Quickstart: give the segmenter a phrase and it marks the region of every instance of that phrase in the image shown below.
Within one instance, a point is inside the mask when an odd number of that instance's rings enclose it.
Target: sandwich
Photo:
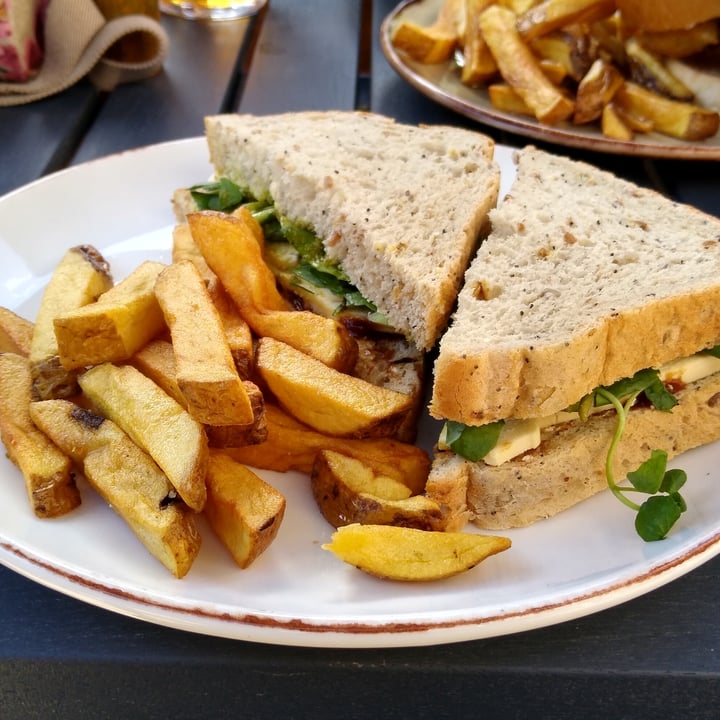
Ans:
[[[441,504],[454,530],[471,521],[481,528],[495,530],[526,526],[565,510],[608,487],[625,502],[629,495],[619,488],[627,477],[643,485],[637,474],[655,462],[664,470],[667,459],[720,438],[720,220],[583,163],[528,147],[516,153],[517,175],[508,195],[490,215],[491,231],[468,269],[449,328],[440,341],[434,371],[430,415],[444,421],[426,491]],[[684,510],[679,473],[671,472],[649,494],[665,498],[675,519]],[[644,539],[661,539],[669,528],[643,533]],[[647,520],[647,512],[634,500],[626,502]]]
[[[500,172],[493,160],[494,144],[486,135],[453,127],[405,125],[372,113],[330,111],[258,116],[230,114],[206,117],[206,140],[215,174],[212,180],[174,193],[174,207],[179,221],[192,209],[230,211],[242,204],[249,208],[264,228],[264,260],[273,271],[280,287],[293,306],[337,318],[357,341],[361,349],[355,372],[363,378],[413,395],[420,409],[424,358],[447,325],[466,268],[487,225],[487,213],[497,202]]]

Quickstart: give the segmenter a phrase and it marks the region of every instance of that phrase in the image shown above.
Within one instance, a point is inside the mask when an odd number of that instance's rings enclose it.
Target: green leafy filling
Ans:
[[[386,323],[386,318],[378,312],[376,305],[364,297],[352,283],[337,262],[328,258],[320,238],[310,230],[279,215],[271,202],[255,199],[252,194],[227,178],[222,178],[216,181],[193,185],[189,190],[199,210],[231,212],[243,205],[262,226],[266,242],[288,242],[300,256],[300,262],[293,271],[300,285],[306,289],[308,285],[316,288],[328,290],[338,297],[338,311],[347,308],[367,310],[370,321]]]

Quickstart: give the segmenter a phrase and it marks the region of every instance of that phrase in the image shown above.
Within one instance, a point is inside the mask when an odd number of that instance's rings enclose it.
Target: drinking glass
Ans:
[[[191,19],[216,20],[229,20],[246,17],[255,14],[266,5],[267,0],[160,0],[159,5],[162,12]]]

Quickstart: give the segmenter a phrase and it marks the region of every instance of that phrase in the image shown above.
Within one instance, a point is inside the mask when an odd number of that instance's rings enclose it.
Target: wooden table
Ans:
[[[635,600],[588,617],[524,633],[457,644],[405,649],[332,650],[261,645],[192,634],[138,621],[100,609],[42,587],[5,568],[0,568],[0,715],[2,719],[79,718],[354,717],[604,718],[720,718],[720,558],[716,558],[679,580]],[[162,18],[172,44],[163,72],[148,80],[99,94],[86,80],[56,96],[28,105],[0,110],[0,195],[53,171],[113,153],[172,139],[202,135],[204,114],[236,110],[263,114],[282,110],[367,108],[410,122],[444,122],[471,127],[473,123],[433,103],[404,83],[386,63],[378,44],[379,21],[394,7],[394,0],[272,0],[266,13],[256,20],[212,24]],[[565,151],[720,216],[720,176],[715,163],[631,158]],[[498,142],[521,147],[526,139],[484,127]]]

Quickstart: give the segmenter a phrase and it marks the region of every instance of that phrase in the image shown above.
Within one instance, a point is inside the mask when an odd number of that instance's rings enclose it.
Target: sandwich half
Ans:
[[[354,287],[377,308],[376,318],[385,318],[388,326],[425,352],[433,346],[445,327],[465,271],[487,219],[488,211],[496,204],[499,187],[499,170],[493,160],[494,144],[490,138],[480,133],[446,126],[410,126],[373,113],[332,111],[318,112],[311,111],[267,116],[228,114],[205,118],[207,143],[217,179],[228,178],[251,198],[272,203],[279,218],[292,229],[307,230],[319,239],[328,266],[338,266]],[[308,296],[318,292],[310,277],[294,276],[294,290],[310,285]]]
[[[415,397],[415,419],[422,406],[424,357],[446,327],[465,271],[487,226],[488,211],[497,203],[500,177],[492,140],[481,133],[445,126],[411,126],[376,114],[359,112],[313,111],[264,116],[228,114],[205,118],[206,138],[215,175],[211,182],[176,192],[173,199],[177,218],[194,209],[232,210],[238,204],[248,205],[265,231],[264,258],[292,306],[337,318],[357,341],[359,351],[355,374],[371,382]],[[400,437],[407,440],[414,436],[414,418]]]
[[[666,451],[668,459],[720,436],[720,220],[583,163],[528,147],[516,154],[517,177],[507,197],[490,215],[492,229],[467,272],[450,327],[441,340],[435,365],[430,414],[446,421],[428,483],[428,494],[441,502],[456,529],[469,520],[488,530],[521,527],[554,515],[608,487],[606,463],[619,415],[609,396],[634,399],[610,466],[617,479],[638,467],[656,449]]]

